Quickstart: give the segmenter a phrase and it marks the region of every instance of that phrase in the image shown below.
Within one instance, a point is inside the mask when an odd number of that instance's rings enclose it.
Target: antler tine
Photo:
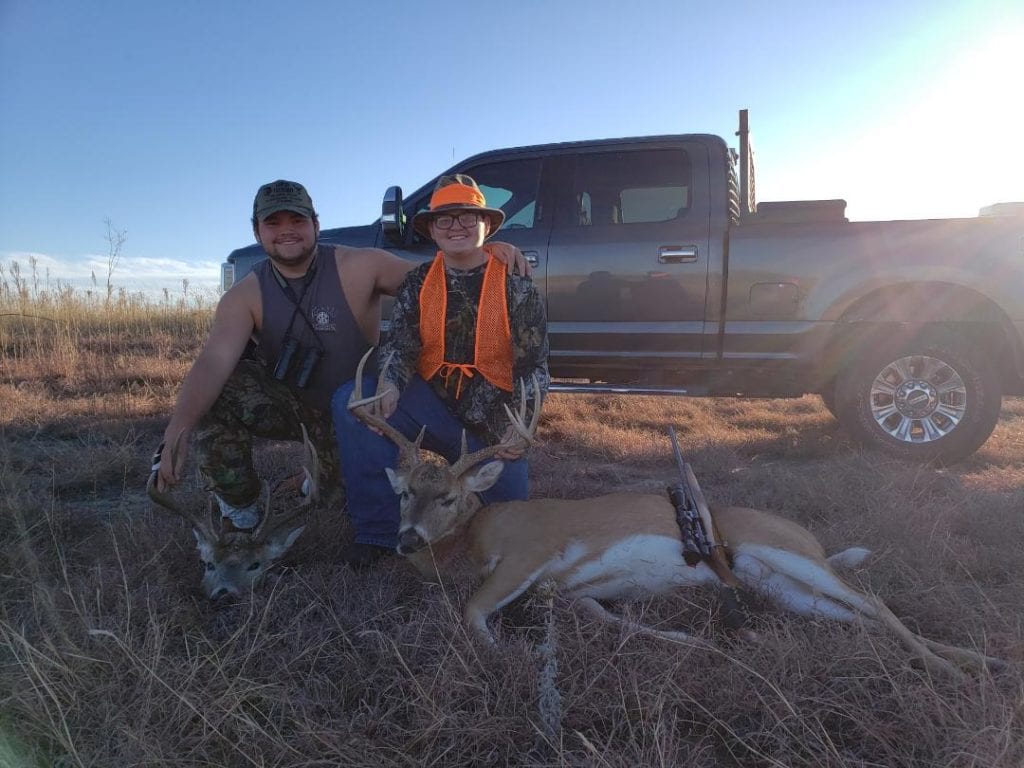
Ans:
[[[213,535],[213,529],[208,520],[204,520],[202,515],[189,508],[181,506],[168,492],[158,490],[156,472],[150,474],[147,484],[147,494],[152,501],[172,512],[181,516],[205,537],[211,540],[217,537]],[[173,468],[176,463],[180,443],[184,430],[178,432],[171,444],[169,459]]]
[[[466,433],[463,430],[461,454],[458,460],[451,467],[451,471],[457,478],[473,467],[508,449],[524,449],[534,442],[533,434],[538,423],[542,402],[537,375],[533,374],[532,381],[536,404],[529,425],[525,424],[527,401],[525,382],[521,379],[519,411],[515,414],[506,403],[503,407],[517,436],[487,447],[467,455]]]
[[[263,514],[252,533],[252,541],[257,542],[262,541],[272,528],[276,527],[278,523],[283,521],[274,521],[274,525],[270,525],[272,500],[270,489],[265,481],[261,483],[261,492],[265,497]]]
[[[319,482],[321,467],[316,449],[309,437],[308,432],[304,424],[300,424],[303,438],[304,451],[303,470],[308,485],[303,502],[303,506],[309,506],[319,499]]]
[[[381,397],[380,395],[375,395],[364,399],[362,391],[363,374],[366,363],[372,354],[375,348],[371,347],[366,352],[358,364],[354,382],[354,389],[347,406],[350,410],[365,405],[373,403]],[[386,360],[383,371],[386,371],[390,364],[392,356],[390,353]]]
[[[507,404],[503,406],[514,429],[528,445],[535,443],[534,437],[543,402],[543,397],[539,389],[539,381],[535,372],[531,379],[537,403],[532,413],[530,423],[524,424],[526,410],[526,386],[521,387],[521,401],[518,413],[513,413]]]
[[[372,347],[363,357],[358,366],[355,378],[355,386],[347,406],[354,416],[369,426],[379,431],[399,448],[402,464],[406,466],[412,466],[419,463],[419,447],[424,435],[425,427],[421,431],[419,436],[415,442],[410,441],[397,429],[383,419],[369,412],[366,406],[381,399],[384,395],[380,393],[373,396],[364,398],[362,392],[362,381],[365,364],[373,351]],[[381,371],[380,378],[384,376],[391,362],[392,355],[389,355]]]
[[[455,463],[451,465],[450,470],[455,477],[459,477],[473,467],[491,458],[506,448],[514,444],[507,444],[503,442],[486,447],[467,455],[464,452]]]
[[[263,517],[253,533],[253,541],[260,541],[272,531],[286,525],[300,515],[305,513],[319,498],[320,463],[316,449],[309,437],[305,424],[300,424],[303,440],[303,464],[302,469],[305,480],[302,486],[304,491],[302,500],[297,503],[287,512],[272,517],[272,495],[264,484],[263,488],[266,498]]]

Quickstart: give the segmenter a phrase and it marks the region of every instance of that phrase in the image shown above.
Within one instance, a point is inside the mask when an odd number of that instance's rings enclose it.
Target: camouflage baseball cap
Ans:
[[[261,186],[255,197],[253,207],[253,222],[262,221],[274,213],[285,210],[294,212],[313,219],[316,215],[311,198],[305,188],[300,183],[283,180],[278,180]]]

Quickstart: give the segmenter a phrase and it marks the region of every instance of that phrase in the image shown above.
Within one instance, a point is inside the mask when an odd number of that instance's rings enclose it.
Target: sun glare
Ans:
[[[1024,104],[1019,96],[1021,75],[1024,70],[1024,26],[1000,33],[944,62],[939,54],[927,64],[936,75],[930,86],[916,94],[906,93],[906,107],[891,120],[876,125],[859,147],[844,160],[854,187],[849,193],[851,218],[865,219],[884,218],[907,218],[973,216],[987,204],[1024,199],[1024,157],[1014,145],[1020,127],[1024,122]]]

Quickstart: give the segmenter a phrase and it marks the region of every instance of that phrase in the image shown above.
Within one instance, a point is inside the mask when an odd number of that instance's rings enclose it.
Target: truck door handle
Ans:
[[[698,251],[696,246],[663,246],[659,248],[658,261],[663,264],[696,262],[698,255]]]
[[[537,267],[539,263],[539,253],[536,251],[524,251],[523,254],[526,261],[531,267]]]

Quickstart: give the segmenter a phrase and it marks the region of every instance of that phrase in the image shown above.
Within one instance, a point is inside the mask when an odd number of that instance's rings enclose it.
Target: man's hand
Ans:
[[[514,461],[519,459],[525,454],[527,446],[525,446],[515,449],[510,448],[504,449],[495,454],[496,458],[506,461]],[[519,434],[515,428],[510,425],[506,430],[501,439],[501,443],[513,441]]]
[[[371,412],[382,419],[386,420],[395,412],[399,398],[399,393],[397,388],[393,383],[383,380],[379,380],[377,388],[377,393],[381,398],[370,404]]]
[[[288,496],[290,495],[303,496],[303,485],[306,479],[306,472],[300,471],[285,477],[276,482],[271,491],[271,496],[275,498]]]
[[[498,241],[493,241],[485,244],[484,249],[487,253],[494,256],[508,267],[510,273],[531,277],[533,273],[533,268],[528,262],[520,249],[510,244]]]
[[[189,432],[182,430],[175,434],[165,433],[163,447],[160,455],[156,486],[159,492],[164,493],[179,482],[188,456]]]
[[[400,395],[396,386],[391,382],[381,379],[377,385],[376,394],[381,396],[369,404],[362,406],[371,415],[386,420],[395,412]],[[382,431],[368,424],[366,426],[378,435],[384,436]]]

